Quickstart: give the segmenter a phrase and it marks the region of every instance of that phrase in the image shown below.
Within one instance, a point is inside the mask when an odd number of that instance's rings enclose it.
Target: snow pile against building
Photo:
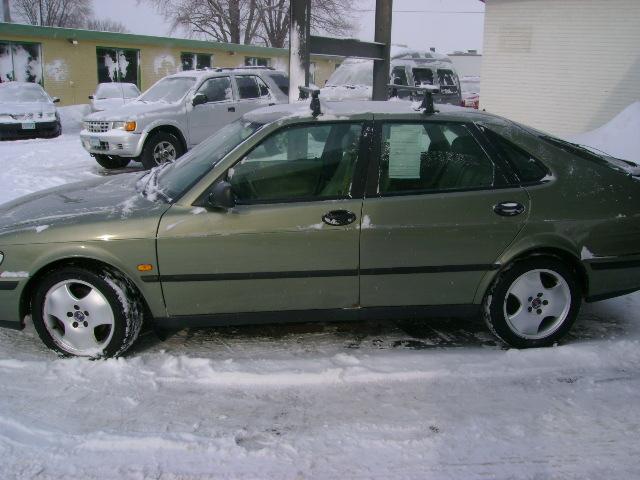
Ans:
[[[636,101],[630,105],[606,124],[592,131],[567,137],[569,141],[595,148],[612,156],[640,164],[640,101]]]

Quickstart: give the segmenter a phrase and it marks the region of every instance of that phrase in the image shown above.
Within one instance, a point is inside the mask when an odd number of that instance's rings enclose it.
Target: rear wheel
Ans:
[[[518,262],[499,275],[485,299],[485,320],[492,332],[510,345],[517,348],[541,347],[554,344],[568,332],[577,317],[581,301],[581,289],[574,272],[558,259],[541,257]]]
[[[160,131],[150,135],[144,145],[140,159],[145,169],[150,169],[162,164],[174,161],[181,156],[184,152],[182,144],[178,138],[173,134],[168,132]]]
[[[129,163],[131,159],[115,156],[99,154],[95,154],[94,157],[99,165],[106,169],[117,169],[126,167]]]
[[[36,289],[33,300],[33,320],[35,328],[45,345],[63,355],[96,358],[118,356],[128,349],[138,336],[142,324],[143,310],[140,299],[130,281],[117,272],[106,271],[96,272],[75,267],[66,267],[51,273],[41,280]]]

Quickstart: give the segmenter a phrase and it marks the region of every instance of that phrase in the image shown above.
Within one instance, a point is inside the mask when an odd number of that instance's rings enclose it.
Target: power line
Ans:
[[[392,13],[424,13],[447,14],[484,14],[484,11],[453,11],[431,10],[393,10]],[[375,9],[360,9],[357,11],[364,12],[375,12]]]

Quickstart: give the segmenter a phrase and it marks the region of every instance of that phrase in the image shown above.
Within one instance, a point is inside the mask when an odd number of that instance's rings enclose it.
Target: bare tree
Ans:
[[[183,28],[195,37],[210,37],[218,41],[236,43],[252,43],[260,26],[260,17],[257,5],[258,0],[145,0],[154,6],[170,22],[173,30]]]
[[[288,38],[290,0],[138,0],[152,5],[170,21],[173,30],[183,28],[194,36],[213,38],[217,41],[248,44],[257,42],[276,47],[285,47]],[[359,0],[346,1],[342,0],[312,0],[312,28],[314,32],[338,36],[348,36],[354,33],[353,16]]]
[[[89,30],[110,32],[121,33],[129,33],[129,31],[124,24],[120,22],[108,19],[104,19],[90,18],[84,27]]]
[[[93,13],[91,0],[13,0],[13,8],[15,16],[22,21],[35,25],[78,28],[82,28],[92,16]]]

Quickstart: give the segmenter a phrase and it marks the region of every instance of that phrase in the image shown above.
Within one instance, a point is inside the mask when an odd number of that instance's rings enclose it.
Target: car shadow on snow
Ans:
[[[295,323],[203,328],[188,328],[175,332],[161,332],[162,339],[149,328],[132,349],[133,354],[137,352],[163,350],[168,352],[195,355],[219,348],[227,352],[288,350],[306,352],[357,349],[363,350],[402,349],[422,350],[429,349],[474,348],[509,349],[489,332],[481,317],[467,319],[453,318],[429,318],[380,321]],[[562,344],[599,340],[608,340],[628,336],[637,326],[637,315],[630,305],[640,303],[640,294],[616,300],[584,305],[570,334],[563,340]]]

